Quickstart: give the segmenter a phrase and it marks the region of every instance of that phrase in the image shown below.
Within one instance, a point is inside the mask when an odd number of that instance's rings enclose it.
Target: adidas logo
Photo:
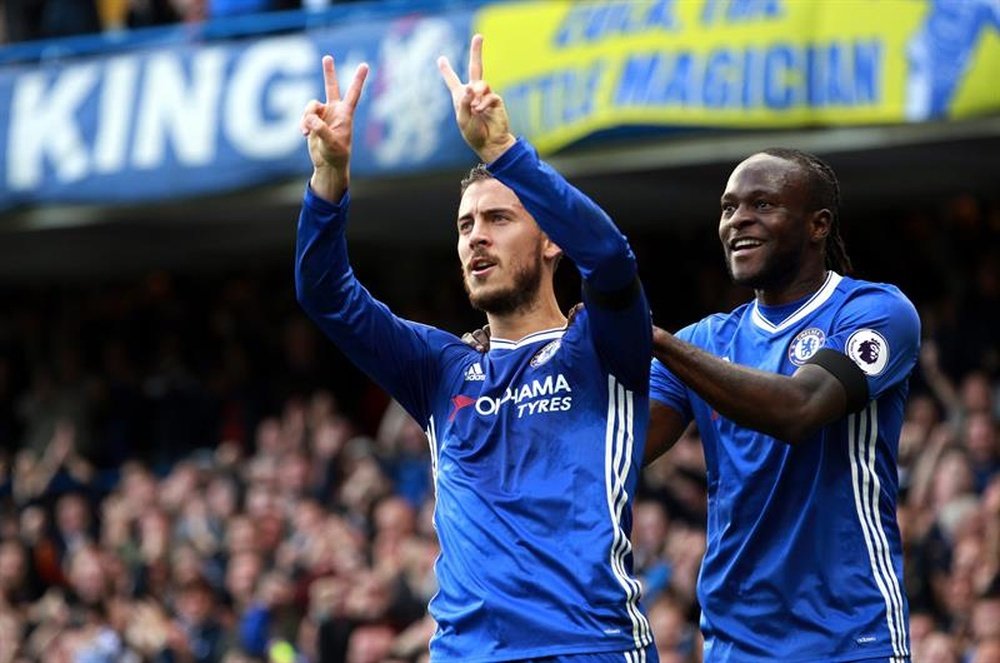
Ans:
[[[465,373],[465,381],[485,381],[485,375],[479,362],[476,362],[467,369]]]

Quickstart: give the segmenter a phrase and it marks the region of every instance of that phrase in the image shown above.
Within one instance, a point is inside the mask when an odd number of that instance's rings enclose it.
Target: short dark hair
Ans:
[[[466,176],[460,183],[460,193],[464,194],[467,189],[474,183],[490,179],[494,179],[493,175],[489,172],[485,164],[481,163],[473,167]]]
[[[826,267],[842,274],[850,274],[853,270],[852,262],[847,254],[844,242],[840,232],[840,186],[836,175],[831,166],[816,155],[796,149],[786,148],[769,148],[760,153],[790,161],[799,166],[805,174],[810,195],[810,202],[814,210],[826,208],[831,212],[830,234],[827,239],[825,250]]]
[[[464,178],[460,181],[460,191],[463,195],[469,187],[474,183],[488,180],[495,179],[493,175],[488,170],[486,164],[480,163],[473,167]],[[556,257],[553,264],[553,272],[557,267],[561,260],[562,254],[561,251]]]

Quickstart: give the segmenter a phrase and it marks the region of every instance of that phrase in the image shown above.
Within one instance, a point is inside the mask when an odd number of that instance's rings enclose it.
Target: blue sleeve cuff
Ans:
[[[335,203],[322,198],[313,191],[310,184],[307,182],[303,200],[304,206],[308,207],[319,215],[324,216],[332,216],[343,213],[349,207],[350,201],[350,191],[346,190],[340,200]]]
[[[488,172],[494,176],[510,167],[521,159],[529,156],[535,154],[534,148],[522,137],[518,137],[517,141],[506,151],[502,155],[492,162],[486,165]]]

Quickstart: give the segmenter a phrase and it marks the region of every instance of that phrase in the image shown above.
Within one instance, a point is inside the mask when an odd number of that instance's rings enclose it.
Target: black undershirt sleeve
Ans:
[[[815,353],[806,363],[818,365],[826,370],[841,382],[844,387],[847,397],[847,414],[858,412],[867,405],[869,398],[869,389],[865,374],[851,359],[842,353],[829,348],[824,348]]]

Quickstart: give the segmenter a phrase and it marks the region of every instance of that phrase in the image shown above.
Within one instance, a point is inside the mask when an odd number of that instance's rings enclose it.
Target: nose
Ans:
[[[488,225],[483,218],[474,218],[473,226],[468,237],[469,246],[475,248],[488,245],[490,241],[488,230]]]
[[[724,227],[738,230],[747,226],[754,222],[755,218],[753,211],[752,206],[740,203],[730,216],[724,223]]]

